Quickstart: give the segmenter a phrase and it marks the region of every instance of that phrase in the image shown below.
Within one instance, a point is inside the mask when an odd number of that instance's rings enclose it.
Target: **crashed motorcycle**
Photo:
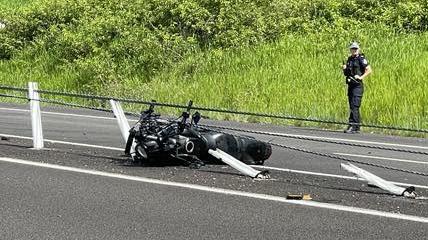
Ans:
[[[190,116],[190,111],[192,102],[189,102],[189,106],[178,119],[172,120],[162,119],[159,114],[155,113],[153,103],[147,111],[142,112],[138,121],[130,130],[125,149],[125,153],[133,156],[134,161],[144,162],[155,160],[161,158],[172,158],[194,167],[199,167],[207,163],[219,163],[208,151],[218,149],[246,164],[252,164],[261,165],[270,157],[272,150],[270,144],[260,141],[248,136],[237,136],[201,127],[198,124],[201,119],[201,114],[197,112]],[[134,149],[133,154],[130,149]]]

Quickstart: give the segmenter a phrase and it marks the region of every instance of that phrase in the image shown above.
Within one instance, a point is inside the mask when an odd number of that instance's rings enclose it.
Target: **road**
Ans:
[[[367,187],[363,182],[350,178],[348,173],[340,168],[340,161],[332,159],[274,147],[273,155],[264,165],[271,168],[272,180],[262,181],[252,180],[223,165],[209,165],[197,170],[170,163],[147,167],[132,165],[120,150],[124,144],[115,120],[110,114],[84,110],[44,107],[42,115],[43,130],[47,148],[41,151],[31,150],[31,128],[27,106],[12,104],[0,104],[0,135],[7,137],[0,141],[0,183],[1,239],[217,239],[221,238],[250,239],[398,239],[407,238],[422,239],[428,235],[428,201],[409,199],[393,196],[379,189]],[[407,153],[275,137],[258,136],[258,138],[310,150],[344,156],[357,160],[428,173],[428,155]],[[231,122],[202,120],[204,123],[303,136],[310,136],[337,141],[428,152],[427,139],[378,135],[365,133],[349,135],[338,132],[315,129]],[[357,165],[388,180],[417,186],[418,195],[428,196],[427,177],[362,165]],[[283,198],[290,193],[309,193],[314,200],[308,201],[290,201]]]

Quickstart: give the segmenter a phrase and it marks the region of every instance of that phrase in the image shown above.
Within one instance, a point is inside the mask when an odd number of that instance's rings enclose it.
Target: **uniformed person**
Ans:
[[[346,78],[346,83],[348,86],[348,90],[347,92],[350,111],[349,119],[349,123],[348,127],[343,131],[346,133],[358,133],[360,130],[360,124],[361,122],[359,109],[361,105],[364,90],[364,86],[363,81],[372,71],[372,70],[367,60],[361,52],[360,54],[360,48],[357,42],[353,42],[349,47],[350,51],[350,55],[347,60],[346,64],[343,65],[343,72]]]

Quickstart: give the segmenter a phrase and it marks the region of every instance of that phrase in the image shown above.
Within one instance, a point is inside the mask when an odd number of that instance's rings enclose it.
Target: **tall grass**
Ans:
[[[138,75],[112,86],[101,86],[98,93],[180,103],[186,103],[190,98],[198,105],[259,112],[266,112],[327,119],[346,120],[348,112],[346,94],[346,89],[340,67],[347,54],[346,46],[347,42],[343,39],[325,35],[316,37],[289,35],[277,43],[231,51],[216,50],[192,55],[176,67],[162,71],[153,81],[142,83]],[[363,99],[362,114],[365,123],[382,124],[418,128],[428,128],[428,87],[426,77],[428,70],[428,34],[416,35],[402,35],[380,36],[375,34],[366,37],[367,41],[363,42],[363,49],[374,71],[373,75],[365,80],[365,94]],[[0,79],[2,84],[23,85],[30,80],[40,82],[41,88],[74,91],[85,91],[76,81],[76,74],[70,65],[56,66],[49,55],[41,55],[32,61],[22,61],[0,62]],[[253,121],[255,118],[235,117],[235,119]]]
[[[372,75],[365,80],[365,92],[362,108],[363,123],[367,123],[428,129],[428,84],[426,78],[428,70],[428,33],[414,34],[396,34],[378,24],[348,31],[329,29],[325,29],[321,32],[301,35],[294,33],[287,34],[276,42],[230,50],[215,49],[204,51],[196,50],[172,66],[158,71],[150,81],[137,69],[126,69],[126,63],[121,70],[130,73],[121,79],[89,89],[84,89],[89,85],[83,77],[85,73],[72,62],[67,63],[61,62],[55,54],[44,48],[26,48],[14,55],[12,60],[0,60],[0,84],[25,85],[29,81],[37,81],[43,89],[85,92],[91,91],[98,94],[122,96],[178,103],[186,103],[190,98],[199,106],[219,107],[244,111],[265,112],[306,117],[346,121],[348,113],[346,89],[340,66],[348,55],[347,45],[350,40],[358,38],[374,71]],[[203,113],[216,118],[283,123],[277,120],[219,114]],[[29,1],[10,1],[0,0],[0,5],[14,7]],[[175,111],[163,109],[164,112],[171,113]],[[334,126],[320,125],[327,128]],[[127,107],[138,108],[134,105]]]
[[[177,66],[160,73],[153,81],[142,83],[138,75],[112,86],[100,86],[98,93],[184,103],[191,98],[198,105],[259,112],[267,112],[327,119],[345,120],[348,114],[346,94],[346,88],[340,68],[341,62],[347,55],[346,41],[330,36],[315,38],[291,35],[276,43],[232,51],[223,51],[217,50],[193,55]],[[428,128],[428,95],[426,75],[428,71],[428,34],[420,35],[374,36],[367,37],[368,41],[363,42],[364,51],[374,71],[373,75],[365,80],[366,89],[362,109],[363,122],[370,123],[420,128]],[[28,81],[39,81],[42,88],[74,91],[85,91],[76,80],[76,74],[71,66],[55,66],[49,55],[42,55],[31,61],[0,61],[0,79],[2,84],[23,85]],[[240,117],[241,120],[253,120]]]
[[[118,86],[117,94],[126,94],[165,101],[180,102],[184,103],[187,99],[193,99],[197,104],[260,112],[269,112],[327,119],[346,120],[348,113],[346,89],[340,67],[347,54],[346,40],[333,35],[310,37],[290,35],[279,42],[230,52],[214,51],[191,57],[181,66],[165,71],[154,80],[145,84],[140,84],[137,78]],[[428,128],[428,87],[426,77],[428,70],[428,34],[416,35],[387,35],[370,33],[363,43],[364,51],[374,71],[372,75],[365,80],[365,92],[362,109],[362,115],[365,123],[381,124],[417,128]]]
[[[0,8],[14,8],[21,7],[31,2],[30,0],[0,0]]]

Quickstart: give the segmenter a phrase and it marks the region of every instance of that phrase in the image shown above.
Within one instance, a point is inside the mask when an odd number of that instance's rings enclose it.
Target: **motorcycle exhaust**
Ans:
[[[148,156],[145,150],[141,145],[137,145],[135,149],[139,156],[140,157],[145,160],[149,157]]]

